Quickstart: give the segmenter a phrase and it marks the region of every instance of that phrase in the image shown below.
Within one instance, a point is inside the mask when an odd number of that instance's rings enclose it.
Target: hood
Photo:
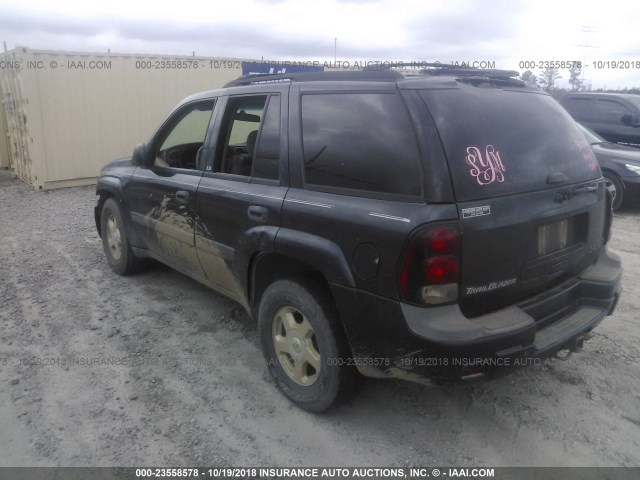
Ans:
[[[114,168],[120,167],[131,166],[133,165],[131,157],[126,157],[116,160],[112,161],[103,166],[102,170],[101,168],[101,172],[102,172],[113,169]]]
[[[640,148],[631,147],[612,143],[605,143],[601,144],[595,144],[591,146],[597,157],[604,156],[609,160],[635,164],[640,166]]]

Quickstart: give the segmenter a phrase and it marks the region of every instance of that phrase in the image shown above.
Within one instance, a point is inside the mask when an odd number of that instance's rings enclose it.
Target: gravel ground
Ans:
[[[342,408],[318,417],[292,406],[276,389],[262,360],[256,326],[239,306],[182,275],[158,264],[144,274],[124,278],[113,274],[107,266],[93,221],[94,191],[92,186],[37,193],[4,172],[0,176],[0,466],[270,466],[352,466],[459,465],[478,466],[640,466],[640,248],[640,207],[615,215],[612,247],[622,255],[625,269],[623,296],[615,314],[604,321],[582,351],[566,361],[554,360],[493,381],[436,388],[395,381],[367,380],[360,396]]]

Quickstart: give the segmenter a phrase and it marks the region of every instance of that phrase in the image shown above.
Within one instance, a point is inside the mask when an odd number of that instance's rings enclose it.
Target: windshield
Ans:
[[[590,144],[604,143],[608,142],[606,140],[591,130],[578,123],[578,126],[585,136]]]
[[[628,94],[630,95],[625,95],[624,98],[635,105],[639,108],[640,108],[640,95],[634,95]]]
[[[420,93],[434,119],[441,138],[452,174],[456,198],[461,201],[471,200],[544,189],[552,187],[547,180],[551,174],[560,173],[567,177],[567,184],[598,178],[601,174],[598,164],[588,142],[576,123],[551,96],[516,90],[462,86],[458,89],[444,90],[424,90]]]

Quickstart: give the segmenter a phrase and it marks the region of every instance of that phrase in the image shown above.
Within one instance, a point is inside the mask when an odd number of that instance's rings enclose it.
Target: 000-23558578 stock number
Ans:
[[[561,69],[578,68],[582,68],[583,65],[581,61],[574,61],[564,60],[560,61],[538,60],[523,60],[518,62],[518,67],[521,69],[539,69],[554,68]]]
[[[136,60],[135,65],[135,69],[146,70],[193,70],[201,68],[215,69],[242,69],[242,62],[234,60],[203,60],[201,61],[193,59],[176,59],[172,60],[166,59],[161,60]]]

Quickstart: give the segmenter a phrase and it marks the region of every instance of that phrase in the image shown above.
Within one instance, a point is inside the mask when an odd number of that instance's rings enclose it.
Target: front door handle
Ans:
[[[190,195],[188,191],[187,191],[180,190],[176,191],[175,196],[176,200],[180,203],[188,203],[189,201]]]
[[[261,222],[267,222],[268,216],[268,209],[261,206],[252,205],[248,207],[248,217],[253,220]]]

